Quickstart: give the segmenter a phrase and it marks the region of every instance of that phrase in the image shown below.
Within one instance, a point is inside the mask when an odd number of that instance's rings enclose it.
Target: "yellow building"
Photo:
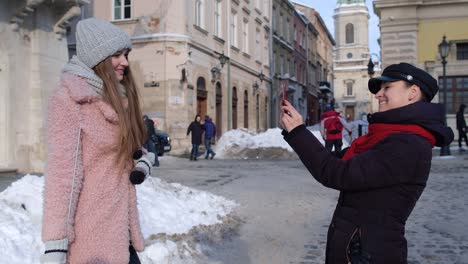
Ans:
[[[381,43],[381,55],[383,68],[393,63],[406,62],[411,63],[428,71],[435,78],[439,80],[439,96],[435,97],[433,102],[443,102],[444,94],[442,60],[438,50],[438,46],[445,35],[450,48],[446,61],[447,103],[447,122],[455,132],[455,114],[460,104],[468,104],[468,0],[447,0],[443,1],[429,0],[416,1],[412,0],[376,0],[373,2],[375,12],[380,19]]]

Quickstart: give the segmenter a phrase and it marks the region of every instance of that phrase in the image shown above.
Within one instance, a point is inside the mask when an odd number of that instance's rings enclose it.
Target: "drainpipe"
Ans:
[[[273,98],[274,94],[274,80],[275,66],[273,54],[273,41],[274,23],[273,19],[275,19],[274,16],[273,11],[272,4],[271,1],[269,5],[270,17],[270,23],[271,21],[269,39],[269,44],[270,50],[269,48],[270,66],[270,81],[271,79],[270,86],[270,128],[272,128],[276,127],[275,124],[274,120],[276,120],[276,118],[274,115],[274,107],[273,102],[274,102]]]
[[[228,0],[227,13],[228,23],[227,28],[228,26],[227,35],[227,58],[228,56],[227,65],[227,96],[228,100],[227,105],[227,131],[231,130],[232,125],[231,116],[232,105],[231,92],[230,71],[231,59],[231,35],[230,37],[231,30],[230,26],[231,22],[230,9],[231,11],[231,0]]]

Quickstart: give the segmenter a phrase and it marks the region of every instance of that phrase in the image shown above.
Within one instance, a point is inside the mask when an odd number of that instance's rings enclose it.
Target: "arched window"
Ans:
[[[350,23],[349,22],[346,26],[345,31],[346,29],[346,44],[354,43],[354,25]]]

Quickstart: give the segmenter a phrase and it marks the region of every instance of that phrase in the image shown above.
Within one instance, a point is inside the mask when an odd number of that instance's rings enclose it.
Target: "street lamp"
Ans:
[[[446,78],[446,66],[447,62],[446,59],[448,55],[450,46],[449,47],[449,43],[446,41],[446,37],[444,34],[442,42],[438,45],[438,49],[440,57],[442,58],[443,74],[443,96],[444,114],[444,118],[445,126],[447,123],[447,99]],[[440,156],[449,156],[450,154],[450,149],[449,145],[446,145],[441,147]]]
[[[219,58],[218,58],[220,62],[221,66],[222,69],[224,65],[227,61],[228,59],[228,57],[224,55],[224,50],[223,53],[219,55]]]

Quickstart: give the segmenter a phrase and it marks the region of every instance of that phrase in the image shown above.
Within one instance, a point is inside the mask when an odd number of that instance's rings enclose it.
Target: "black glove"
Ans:
[[[149,152],[143,152],[143,150],[138,150],[134,153],[133,158],[136,162],[134,169],[131,171],[130,176],[130,181],[134,184],[141,184],[145,179],[147,177],[151,175],[151,171],[154,164],[155,157],[153,153]]]

